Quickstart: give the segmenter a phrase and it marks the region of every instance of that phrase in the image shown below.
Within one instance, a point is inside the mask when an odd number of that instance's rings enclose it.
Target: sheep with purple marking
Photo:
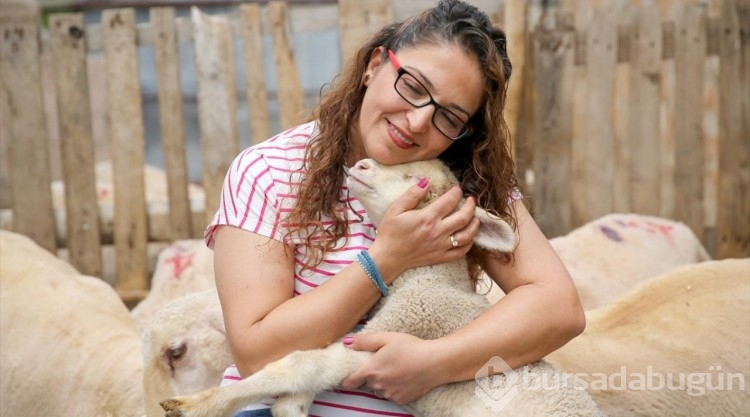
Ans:
[[[342,380],[365,363],[373,353],[354,351],[346,348],[340,343],[334,343],[323,349],[293,352],[234,385],[212,389],[193,395],[168,399],[161,403],[168,417],[228,417],[243,406],[267,397],[278,396],[272,412],[277,417],[304,417],[316,393],[336,387]],[[408,270],[393,282],[390,295],[379,302],[363,332],[393,331],[409,333],[422,338],[431,339],[442,337],[465,325],[489,307],[487,299],[475,292],[469,276],[465,258],[454,262]],[[596,416],[601,415],[588,394],[571,383],[561,385],[559,389],[531,390],[525,389],[519,376],[563,380],[567,376],[544,361],[539,361],[516,372],[494,375],[476,380],[440,386],[405,407],[417,416],[442,416],[459,415],[484,416],[524,416],[557,415]],[[390,204],[421,178],[428,177],[430,181],[430,193],[422,207],[451,188],[457,181],[448,168],[438,160],[425,161],[399,165],[383,166],[371,160],[362,160],[350,170],[349,189],[362,203],[376,226]],[[510,252],[515,246],[515,233],[507,223],[477,207],[476,215],[482,223],[474,243],[494,252]],[[514,395],[501,410],[492,410],[490,402],[475,393],[483,389],[495,389],[500,399],[502,392],[513,391]]]
[[[568,269],[578,289],[582,304],[586,310],[601,307],[617,300],[643,281],[683,265],[706,261],[711,259],[699,240],[689,227],[683,223],[664,218],[637,214],[610,214],[601,217],[563,236],[549,240]]]
[[[588,310],[607,305],[621,298],[640,283],[680,266],[707,261],[711,258],[695,234],[686,224],[666,218],[630,213],[616,213],[605,215],[589,222],[564,235],[549,240],[568,270],[576,286],[584,309]],[[503,297],[502,291],[484,276],[480,283],[479,292],[486,293],[492,303]]]

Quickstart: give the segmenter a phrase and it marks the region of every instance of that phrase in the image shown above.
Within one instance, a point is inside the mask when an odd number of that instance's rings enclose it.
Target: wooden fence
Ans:
[[[70,262],[85,274],[102,276],[102,238],[97,208],[89,76],[87,63],[93,53],[104,53],[109,132],[115,194],[113,231],[116,265],[115,287],[125,299],[140,299],[149,287],[147,244],[155,239],[152,228],[168,230],[159,239],[170,240],[198,237],[215,208],[226,168],[239,150],[237,77],[245,76],[252,138],[266,138],[271,132],[263,67],[262,35],[272,35],[282,128],[293,125],[305,117],[306,107],[292,43],[288,4],[273,1],[266,4],[244,3],[232,14],[176,17],[174,7],[151,8],[149,22],[136,24],[133,8],[104,10],[99,24],[85,24],[82,13],[50,15],[47,27],[41,27],[38,14],[0,5],[0,138],[4,143],[11,188],[12,230],[26,234],[51,251],[66,245]],[[612,212],[636,212],[673,218],[688,223],[716,258],[750,256],[750,53],[748,44],[750,4],[747,0],[608,2],[585,1],[533,2],[505,0],[492,16],[507,31],[514,72],[508,98],[508,121],[525,190],[541,228],[551,237],[563,234],[591,219]],[[155,52],[164,163],[168,184],[169,216],[157,220],[147,212],[145,198],[143,109],[139,85],[137,47],[150,44]],[[194,45],[205,210],[196,216],[189,200],[178,46],[186,42]],[[62,243],[57,238],[48,164],[50,150],[43,100],[46,91],[40,75],[46,52],[51,58],[60,138],[59,153],[66,198],[66,236]],[[337,4],[342,56],[347,57],[370,32],[399,17],[392,0],[340,0]],[[240,41],[245,73],[237,75],[233,47]]]

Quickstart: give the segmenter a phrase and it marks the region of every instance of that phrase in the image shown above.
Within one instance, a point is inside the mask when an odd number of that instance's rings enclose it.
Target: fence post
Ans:
[[[267,6],[273,40],[275,61],[277,74],[278,96],[280,111],[281,129],[285,130],[299,123],[304,119],[306,112],[305,98],[294,56],[292,40],[288,29],[287,6],[285,2],[277,1],[271,1]]]
[[[232,107],[236,99],[234,76],[234,68],[227,52],[232,47],[229,22],[225,17],[207,15],[193,7],[192,15],[194,34],[195,63],[198,87],[198,104],[203,181],[206,199],[206,224],[210,221],[219,203],[223,181],[230,163],[239,151],[236,121],[236,107]]]
[[[116,279],[115,288],[127,299],[131,293],[135,296],[149,288],[147,256],[147,221],[144,178],[145,146],[142,105],[136,48],[135,14],[133,9],[109,9],[102,13],[103,43],[105,55],[109,104],[108,113],[112,155],[114,198],[114,236],[116,264]]]
[[[377,31],[382,27],[394,21],[393,8],[393,0],[372,0],[365,2],[358,0],[338,0],[339,18],[339,35],[341,47],[341,61],[344,63],[353,58],[358,49]]]
[[[251,140],[254,145],[267,139],[270,135],[270,127],[263,59],[262,30],[261,26],[260,9],[257,4],[242,4],[240,8],[242,27],[242,34],[244,49],[244,57],[247,87],[247,104],[250,115]]]
[[[573,46],[575,33],[572,27],[572,16],[571,12],[563,13],[553,9],[545,12],[534,33],[532,50],[534,59],[533,65],[534,89],[536,96],[534,112],[535,117],[534,152],[534,164],[535,180],[532,195],[536,220],[549,238],[564,234],[571,229],[571,186],[570,182],[572,141],[573,91],[573,77],[574,73]]]
[[[745,257],[750,253],[750,175],[750,119],[748,115],[750,100],[747,93],[750,89],[750,82],[748,72],[750,65],[750,23],[750,7],[747,0],[723,0],[721,8],[721,25],[719,34],[720,74],[720,153],[719,158],[720,180],[719,198],[721,202],[718,215],[718,258]]]
[[[54,60],[55,86],[60,127],[60,138],[63,178],[65,185],[66,236],[70,263],[82,273],[93,276],[101,277],[103,272],[100,229],[94,166],[94,147],[92,135],[91,117],[86,58],[86,35],[83,14],[59,14],[51,16],[49,28],[51,52]]]
[[[180,83],[180,60],[179,60],[174,8],[164,7],[150,9],[150,19],[153,30],[153,44],[158,81],[159,115],[167,181],[169,208],[169,235],[172,240],[187,239],[193,236],[191,209],[188,192],[188,180],[183,117],[182,94]]]
[[[48,138],[43,105],[40,66],[39,21],[39,7],[33,4],[2,4],[0,8],[0,101],[3,135],[8,142],[13,214],[13,230],[29,237],[51,252],[56,253],[55,223],[50,185]]]

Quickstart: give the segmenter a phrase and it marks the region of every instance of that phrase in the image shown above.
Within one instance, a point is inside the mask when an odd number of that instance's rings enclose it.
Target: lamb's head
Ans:
[[[424,178],[429,179],[429,191],[426,197],[419,203],[418,208],[424,207],[446,192],[459,182],[444,162],[436,159],[392,165],[383,165],[371,159],[362,159],[349,169],[346,184],[351,194],[359,199],[373,222],[377,226],[389,207],[393,203],[411,187]],[[480,220],[480,229],[474,243],[487,250],[498,252],[511,252],[515,245],[515,233],[505,221],[477,207],[475,216]]]

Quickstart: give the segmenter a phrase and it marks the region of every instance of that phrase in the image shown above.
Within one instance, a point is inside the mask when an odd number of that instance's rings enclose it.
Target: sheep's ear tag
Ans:
[[[473,242],[483,248],[491,251],[508,253],[513,251],[516,243],[516,238],[515,233],[508,223],[502,219],[489,213],[482,208],[476,207],[475,215],[480,221],[480,225],[478,233]]]

